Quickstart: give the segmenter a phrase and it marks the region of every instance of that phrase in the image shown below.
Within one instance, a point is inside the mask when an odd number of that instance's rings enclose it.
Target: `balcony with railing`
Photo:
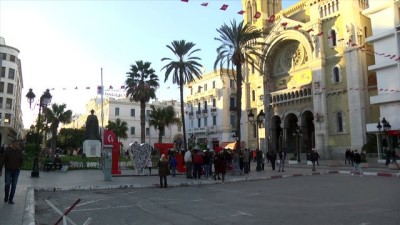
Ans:
[[[201,116],[201,110],[197,110],[196,112],[196,116],[199,117]]]
[[[214,116],[217,112],[217,108],[215,107],[214,107],[212,109],[211,107],[211,112]]]

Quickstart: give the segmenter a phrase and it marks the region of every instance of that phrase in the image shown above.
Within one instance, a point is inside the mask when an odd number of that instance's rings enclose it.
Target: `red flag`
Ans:
[[[298,25],[293,28],[297,30],[302,27],[301,25]]]
[[[246,12],[243,10],[242,10],[237,13],[241,15],[242,15]]]
[[[315,30],[312,29],[312,28],[306,31],[308,32],[308,33]]]
[[[260,12],[256,12],[254,16],[255,20],[256,19],[260,18],[261,14]]]
[[[275,15],[273,15],[269,17],[268,21],[269,23],[273,23],[275,20]]]
[[[188,2],[190,0],[180,0],[183,2]]]
[[[323,35],[323,32],[322,31],[317,34],[319,36]]]
[[[224,3],[220,9],[221,10],[226,10],[228,7],[229,6],[225,4]]]
[[[286,27],[288,23],[286,22],[280,24],[284,27]]]
[[[204,7],[208,6],[208,3],[204,2],[206,3],[202,3],[201,6],[206,6]]]

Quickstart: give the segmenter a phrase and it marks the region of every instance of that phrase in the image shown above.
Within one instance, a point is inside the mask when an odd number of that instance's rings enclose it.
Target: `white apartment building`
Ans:
[[[229,77],[227,74],[218,71],[202,75],[202,79],[197,79],[193,82],[186,85],[184,93],[185,93],[185,120],[188,143],[191,138],[195,137],[196,143],[204,143],[208,148],[212,149],[217,146],[222,146],[235,142],[235,138],[233,135],[236,129],[236,84],[232,77]],[[247,130],[246,127],[242,126],[242,136],[245,137],[246,135],[243,131]],[[244,112],[242,116],[248,116]]]
[[[400,0],[380,0],[378,1],[369,1],[369,8],[362,12],[371,19],[372,31],[372,35],[365,40],[372,44],[376,53],[375,64],[368,67],[369,70],[376,72],[377,82],[377,95],[370,97],[371,104],[379,105],[380,117],[380,122],[384,118],[391,124],[392,142],[397,138],[397,143],[400,143],[399,139],[400,133],[400,120],[398,114],[400,111]],[[378,121],[371,123],[367,124],[367,132],[379,134],[377,127]],[[378,148],[382,147],[378,141]]]
[[[118,99],[110,97],[104,99],[103,105],[100,99],[91,99],[86,105],[86,114],[74,116],[71,123],[63,126],[63,128],[80,128],[85,127],[86,119],[92,109],[96,112],[94,113],[98,118],[100,127],[106,127],[109,121],[115,122],[118,118],[122,121],[127,122],[128,126],[127,139],[118,140],[123,143],[123,149],[127,149],[130,143],[136,142],[140,143],[140,102],[132,102],[128,99],[124,98]],[[179,138],[183,139],[183,136],[181,126],[173,125],[165,129],[165,132],[162,138],[163,143],[174,143],[175,140]],[[175,100],[160,101],[157,100],[146,104],[146,120],[151,110],[150,105],[165,107],[171,105],[174,107],[178,118],[180,118],[180,103]],[[146,142],[152,146],[156,143],[158,143],[159,131],[149,126],[147,121],[145,130],[146,134]],[[103,117],[102,114],[102,108],[103,110]]]
[[[6,45],[4,38],[0,37],[0,67],[1,71],[0,80],[0,146],[7,145],[13,140],[17,139],[21,139],[24,137],[21,104],[21,94],[23,86],[23,82],[21,65],[21,61],[18,57],[20,51],[14,47]]]

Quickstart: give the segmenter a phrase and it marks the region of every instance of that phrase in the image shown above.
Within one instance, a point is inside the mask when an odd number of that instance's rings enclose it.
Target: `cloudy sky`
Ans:
[[[202,58],[201,62],[207,72],[212,71],[216,55],[216,49],[219,43],[213,39],[217,36],[216,29],[234,19],[240,22],[243,17],[236,12],[242,11],[241,0],[212,0],[208,1],[191,0],[186,3],[179,0],[134,0],[116,1],[106,0],[98,1],[56,0],[52,1],[48,0],[14,1],[0,0],[0,34],[5,40],[7,45],[12,46],[20,50],[24,86],[23,97],[31,87],[38,97],[48,88],[52,89],[53,103],[64,104],[75,113],[85,113],[85,105],[89,99],[96,97],[96,87],[101,84],[101,68],[103,68],[103,83],[106,88],[110,86],[118,89],[123,85],[131,64],[138,60],[151,62],[153,68],[159,76],[161,86],[158,92],[158,98],[162,100],[179,99],[179,92],[177,86],[171,82],[164,83],[164,71],[160,70],[165,64],[160,58],[174,56],[165,46],[175,40],[184,40],[194,42],[201,50],[197,55]],[[24,98],[23,103],[24,123],[25,127],[30,127],[37,115],[37,110],[30,110]],[[284,1],[284,8],[297,0]],[[224,4],[229,5],[225,11],[219,9]],[[209,2],[207,8],[200,5],[205,2]]]

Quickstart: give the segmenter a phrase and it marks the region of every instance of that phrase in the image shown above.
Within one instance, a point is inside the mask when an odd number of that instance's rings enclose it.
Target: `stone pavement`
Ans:
[[[65,172],[40,172],[40,178],[30,178],[30,171],[21,171],[14,201],[15,205],[9,205],[0,201],[0,225],[35,225],[35,190],[86,190],[116,188],[144,188],[157,187],[159,183],[157,173],[157,169],[153,169],[151,176],[145,175],[137,176],[133,170],[123,170],[121,175],[117,176],[113,176],[111,181],[105,181],[104,176],[101,170],[72,170]],[[285,172],[279,172],[271,170],[270,164],[266,164],[265,170],[261,172],[255,172],[255,163],[250,164],[252,169],[250,173],[245,175],[237,175],[233,176],[231,172],[227,173],[226,182],[235,182],[268,179],[286,178],[288,177],[314,175],[334,173],[349,174],[353,169],[348,165],[342,165],[338,167],[332,167],[328,166],[328,161],[321,161],[320,166],[316,166],[316,172],[311,172],[311,166],[305,165],[305,161],[297,165],[285,165]],[[186,179],[184,175],[180,174],[175,177],[168,176],[168,183],[170,187],[220,183],[222,181],[215,181],[211,179]],[[381,164],[370,165],[369,168],[364,169],[364,176],[383,176],[387,177],[400,178],[400,170],[390,170]],[[0,198],[4,199],[4,191],[3,193],[4,181],[1,177],[0,186]]]

